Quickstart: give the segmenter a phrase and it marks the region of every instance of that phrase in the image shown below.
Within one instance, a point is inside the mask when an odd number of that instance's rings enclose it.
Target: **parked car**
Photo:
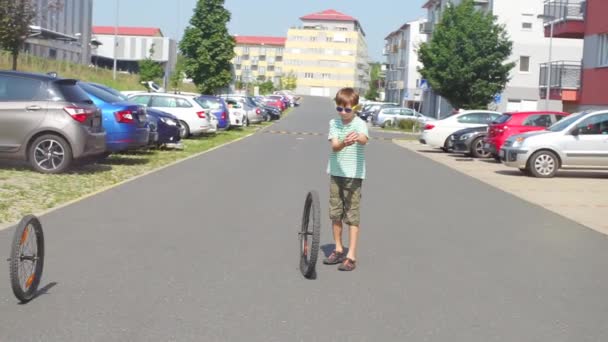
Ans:
[[[378,115],[381,110],[387,108],[396,108],[400,107],[398,104],[394,103],[383,103],[379,104],[373,104],[367,108],[367,110],[361,112],[360,117],[366,121],[371,121],[372,125],[377,126],[378,124]]]
[[[608,110],[589,112],[583,112],[571,115],[559,121],[545,130],[514,135],[508,138],[502,146],[499,152],[500,158],[506,166],[518,168],[527,175],[545,178],[553,177],[559,169],[580,168],[608,168]]]
[[[480,126],[476,127],[467,128],[454,132],[449,138],[448,150],[458,153],[462,153],[477,158],[487,158],[491,156],[489,152],[485,151],[483,147],[484,143],[483,140],[487,134],[488,126]]]
[[[124,101],[120,98],[85,82],[79,81],[78,85],[102,112],[102,123],[103,127],[106,132],[106,156],[112,153],[138,149],[148,146],[150,130],[148,123],[145,107],[132,102]]]
[[[202,95],[195,98],[195,101],[207,111],[211,113],[212,120],[216,120],[216,127],[220,129],[226,129],[230,127],[230,115],[228,107],[225,101],[221,98],[216,96],[210,95]]]
[[[484,149],[490,153],[496,159],[498,159],[498,152],[506,139],[512,135],[533,131],[543,130],[560,120],[569,115],[569,113],[562,112],[542,111],[525,112],[505,113],[490,124],[488,134],[484,141]]]
[[[233,99],[226,99],[225,101],[228,107],[229,112],[230,124],[231,127],[237,127],[248,126],[249,122],[245,113],[244,107],[242,103]]]
[[[254,102],[249,100],[247,96],[243,95],[229,95],[225,96],[220,96],[226,100],[233,100],[239,102],[243,106],[243,110],[245,113],[245,126],[248,126],[250,124],[256,124],[260,123],[264,121],[263,109],[259,108]]]
[[[283,102],[279,99],[273,98],[264,97],[260,97],[258,98],[266,104],[266,105],[271,106],[277,108],[282,112],[285,110],[285,106]]]
[[[0,71],[0,158],[28,161],[33,169],[42,173],[61,173],[69,168],[74,160],[104,153],[106,146],[106,135],[101,122],[101,112],[78,86],[76,80],[55,78],[47,75],[20,72]]]
[[[289,98],[283,95],[267,95],[266,98],[270,99],[274,99],[282,102],[283,107],[282,109],[283,111],[288,108],[291,107],[291,102]]]
[[[256,97],[247,97],[260,108],[263,110],[263,116],[265,121],[277,120],[280,119],[281,115],[281,111],[277,108],[269,105],[264,102],[260,99]]]
[[[143,94],[137,94],[129,97],[130,100],[142,105],[160,110],[172,114],[180,120],[181,136],[182,139],[193,135],[199,135],[205,133],[214,133],[216,129],[213,124],[208,114],[206,109],[201,106],[192,96],[173,94],[161,93],[147,93]]]
[[[500,115],[500,113],[484,110],[471,110],[467,111],[463,111],[443,119],[430,122],[427,122],[419,139],[420,142],[434,148],[440,148],[446,151],[449,149],[449,136],[458,130],[471,127],[487,126],[491,122],[497,119]]]
[[[391,127],[397,125],[399,121],[404,120],[412,120],[417,122],[421,124],[430,121],[435,121],[432,118],[425,116],[418,112],[410,108],[397,107],[395,108],[388,107],[380,110],[377,117],[376,125],[383,127]]]
[[[148,108],[147,113],[150,123],[155,126],[156,138],[151,140],[151,144],[157,147],[168,144],[178,144],[181,139],[181,129],[179,119],[173,115],[153,108]]]
[[[299,106],[301,99],[301,97],[296,95],[293,91],[287,90],[279,90],[277,91],[276,91],[272,94],[278,95],[282,95],[288,97],[288,98],[292,104],[292,106]]]

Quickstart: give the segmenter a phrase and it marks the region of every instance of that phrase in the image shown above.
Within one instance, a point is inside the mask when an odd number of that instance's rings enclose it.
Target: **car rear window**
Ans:
[[[90,94],[94,96],[107,103],[114,103],[123,101],[122,99],[106,91],[100,89],[91,85],[84,83],[78,83],[78,84],[85,92]]]
[[[510,114],[503,114],[501,115],[493,121],[491,122],[494,124],[502,124],[507,122],[511,119],[512,115]]]
[[[222,105],[220,101],[212,99],[204,98],[199,97],[194,99],[199,105],[205,109],[221,109]]]
[[[54,82],[53,81],[53,86],[55,95],[68,102],[79,103],[92,103],[92,102],[86,93],[77,85],[75,80],[59,80]]]

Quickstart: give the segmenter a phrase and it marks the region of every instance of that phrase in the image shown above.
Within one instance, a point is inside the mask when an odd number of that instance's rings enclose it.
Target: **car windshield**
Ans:
[[[107,87],[100,85],[95,84],[91,84],[91,86],[96,87],[109,93],[123,100],[124,101],[128,101],[128,97],[116,90],[112,88]]]
[[[495,124],[501,124],[505,123],[511,119],[512,115],[507,113],[501,115],[491,123]]]
[[[569,126],[574,122],[587,113],[583,112],[582,112],[580,113],[573,114],[559,121],[548,128],[546,129],[553,132],[563,131],[561,130],[563,130]]]
[[[83,90],[89,94],[98,98],[102,101],[108,103],[114,103],[123,101],[122,99],[116,96],[98,88],[94,86],[85,83],[79,82],[78,84]]]

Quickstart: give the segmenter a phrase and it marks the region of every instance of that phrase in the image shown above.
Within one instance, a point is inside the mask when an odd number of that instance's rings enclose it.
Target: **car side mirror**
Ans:
[[[578,136],[580,133],[580,128],[576,127],[578,128],[574,128],[571,132],[571,135],[576,136]]]

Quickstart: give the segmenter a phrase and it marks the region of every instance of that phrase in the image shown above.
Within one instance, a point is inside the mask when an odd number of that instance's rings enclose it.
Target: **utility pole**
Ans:
[[[115,11],[116,9],[115,17],[114,36],[113,59],[113,80],[116,80],[117,68],[117,54],[118,38],[118,34],[119,12],[119,0],[116,0]]]

